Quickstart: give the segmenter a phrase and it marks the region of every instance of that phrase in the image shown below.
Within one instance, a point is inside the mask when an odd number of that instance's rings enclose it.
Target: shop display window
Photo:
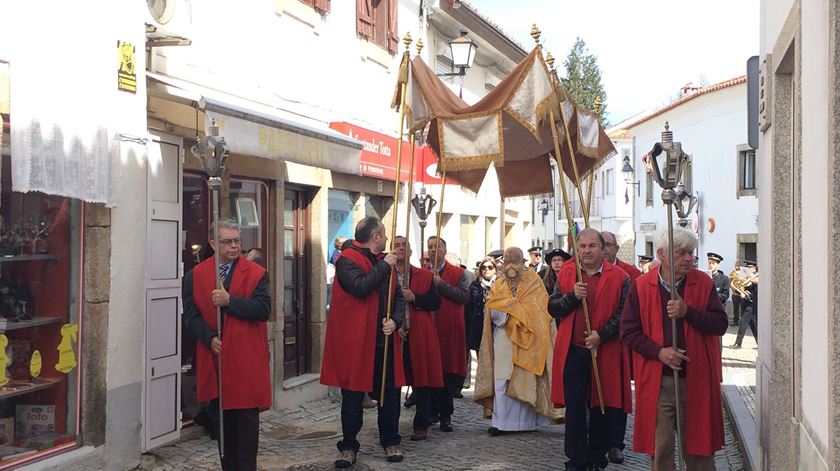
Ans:
[[[10,158],[2,156],[2,191],[0,195],[0,471],[66,448],[76,446],[78,431],[80,312],[81,204],[76,200],[34,192],[25,194],[11,191]]]

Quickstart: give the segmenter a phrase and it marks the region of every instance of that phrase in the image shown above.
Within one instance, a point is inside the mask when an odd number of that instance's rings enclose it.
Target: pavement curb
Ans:
[[[734,426],[732,431],[737,435],[745,466],[746,471],[758,471],[758,452],[756,442],[756,428],[755,423],[745,405],[743,399],[738,391],[736,386],[732,384],[722,384],[723,402]]]

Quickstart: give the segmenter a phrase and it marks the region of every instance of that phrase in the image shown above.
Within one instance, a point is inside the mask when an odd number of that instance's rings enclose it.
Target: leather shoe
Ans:
[[[451,419],[442,417],[440,419],[440,430],[444,432],[451,432],[454,430],[451,424]]]
[[[496,427],[490,427],[487,432],[491,436],[497,436],[504,435],[508,432],[501,430]]]
[[[459,399],[463,398],[463,394],[459,391],[453,394],[453,398],[457,398]]]
[[[741,345],[737,344],[733,344],[729,346],[728,347],[728,348],[733,349],[740,349],[741,347]]]
[[[413,433],[410,437],[411,442],[412,441],[422,441],[427,439],[428,437],[428,431],[425,429],[415,429]]]
[[[410,408],[416,405],[416,400],[414,394],[412,393],[404,402],[404,407],[406,408]]]
[[[610,463],[618,464],[622,464],[624,461],[624,456],[623,452],[620,448],[614,447],[609,450],[608,455],[608,459]]]
[[[334,463],[335,467],[341,469],[349,468],[356,463],[356,453],[352,450],[342,450],[337,458]]]

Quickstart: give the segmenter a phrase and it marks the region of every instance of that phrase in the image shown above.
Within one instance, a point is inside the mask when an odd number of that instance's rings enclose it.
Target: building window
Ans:
[[[454,83],[454,77],[443,75],[452,73],[453,69],[453,63],[452,59],[445,55],[436,55],[435,58],[435,74],[442,80]]]
[[[606,190],[606,196],[613,195],[614,191],[613,169],[608,169],[605,173],[604,182],[604,186]]]
[[[756,157],[755,150],[745,146],[739,146],[738,153],[738,184],[737,193],[738,197],[745,196],[755,196],[757,187],[756,176]]]
[[[652,174],[650,172],[646,172],[646,207],[652,207],[654,199],[654,183]]]
[[[330,13],[330,6],[331,0],[299,0],[303,3],[312,7],[316,10],[322,13]]]
[[[398,45],[397,16],[398,4],[397,0],[356,0],[357,5],[357,34],[361,37],[372,42],[394,54],[397,52]]]

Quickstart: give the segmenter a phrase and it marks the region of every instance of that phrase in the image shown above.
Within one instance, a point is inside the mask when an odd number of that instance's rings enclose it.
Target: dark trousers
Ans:
[[[394,386],[393,353],[392,343],[389,342],[387,369],[385,387],[384,403],[380,403],[377,411],[378,415],[377,419],[380,443],[383,448],[401,443],[401,437],[398,430],[400,411],[400,389]],[[367,393],[342,389],[342,396],[341,417],[343,436],[342,440],[338,442],[337,446],[340,451],[347,450],[358,452],[360,444],[356,438],[363,425],[363,412],[362,403]],[[379,346],[376,351],[374,369],[374,385],[373,397],[379,400],[381,388],[383,347]]]
[[[257,455],[259,440],[259,408],[251,409],[233,409],[224,411],[224,454],[221,461],[223,471],[257,471]],[[213,406],[218,410],[218,401],[210,401]]]
[[[755,307],[754,303],[743,303],[744,308],[740,320],[738,332],[735,343],[740,346],[747,329],[749,327],[757,343],[758,342],[757,323],[754,311]]]
[[[733,310],[733,325],[740,325],[740,318],[741,308],[743,300],[740,296],[733,294],[732,298]]]
[[[432,400],[431,411],[433,416],[437,416],[443,419],[450,419],[454,412],[454,406],[453,399],[455,394],[462,389],[465,377],[450,373],[444,373],[444,386],[441,388],[434,388],[432,395]]]
[[[589,403],[592,368],[590,352],[587,348],[571,345],[567,357],[563,376],[564,386],[564,394],[566,406],[564,451],[568,459],[566,463],[566,469],[582,469],[591,465],[607,466],[607,459],[609,422],[606,415],[602,415],[598,405]]]
[[[617,448],[624,451],[625,446],[624,442],[628,415],[620,408],[605,408],[606,418],[609,425],[608,442],[608,449]],[[600,413],[599,408],[597,413]]]
[[[414,430],[427,430],[431,423],[432,398],[433,388],[425,387],[419,387],[417,388],[413,388],[413,392],[416,403],[415,406],[416,407],[413,425]]]

